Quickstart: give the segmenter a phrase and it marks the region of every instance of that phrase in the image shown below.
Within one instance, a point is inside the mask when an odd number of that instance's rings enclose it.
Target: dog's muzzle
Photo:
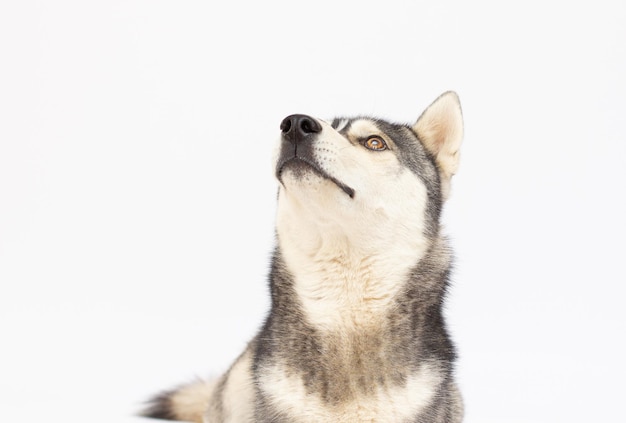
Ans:
[[[352,198],[354,198],[355,191],[328,174],[317,163],[314,156],[313,147],[316,138],[322,131],[322,125],[315,119],[309,116],[301,114],[293,114],[285,118],[281,123],[280,127],[282,134],[280,153],[276,169],[276,177],[282,183],[282,174],[283,170],[287,165],[292,166],[298,171],[305,169],[311,170],[320,176],[333,182],[347,194]]]

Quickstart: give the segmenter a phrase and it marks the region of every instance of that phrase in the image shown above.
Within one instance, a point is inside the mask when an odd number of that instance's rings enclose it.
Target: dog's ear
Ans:
[[[447,198],[449,191],[451,177],[456,173],[459,162],[459,151],[463,136],[463,120],[459,98],[455,92],[449,91],[437,98],[421,115],[413,126],[413,129],[422,143],[435,158],[441,175],[443,196]]]

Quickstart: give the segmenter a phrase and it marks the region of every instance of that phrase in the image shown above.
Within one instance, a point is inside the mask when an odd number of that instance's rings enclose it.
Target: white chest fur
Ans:
[[[441,376],[435,366],[424,363],[416,372],[408,377],[404,385],[391,387],[379,386],[374,392],[357,396],[348,401],[335,404],[325,403],[318,395],[308,393],[304,384],[300,377],[295,374],[289,372],[277,365],[262,369],[260,375],[260,388],[273,406],[296,421],[304,423],[339,423],[370,422],[400,422],[409,419],[417,414],[430,403],[437,387],[441,381]]]

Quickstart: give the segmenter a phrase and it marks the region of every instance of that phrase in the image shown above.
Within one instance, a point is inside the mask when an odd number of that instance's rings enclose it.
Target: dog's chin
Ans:
[[[348,196],[353,199],[355,195],[355,190],[333,177],[329,175],[316,165],[300,158],[294,158],[281,164],[277,170],[276,175],[279,181],[286,189],[288,185],[295,185],[301,188],[308,185],[319,185],[320,183],[329,182]]]

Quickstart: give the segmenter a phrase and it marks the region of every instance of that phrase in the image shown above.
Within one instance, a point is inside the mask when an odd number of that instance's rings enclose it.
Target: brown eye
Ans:
[[[367,139],[364,144],[366,148],[371,149],[369,150],[379,151],[386,150],[387,146],[385,142],[382,138],[374,136]]]

